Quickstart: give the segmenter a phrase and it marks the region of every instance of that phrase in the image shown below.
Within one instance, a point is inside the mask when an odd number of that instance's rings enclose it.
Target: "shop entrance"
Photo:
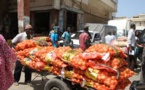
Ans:
[[[11,12],[13,13],[9,13],[10,21],[11,21],[10,26],[10,31],[11,35],[10,33],[10,38],[12,38],[16,35],[18,34],[18,21],[17,12]]]
[[[69,11],[67,11],[67,19],[66,19],[67,21],[66,26],[66,30],[69,26],[70,27],[72,32],[76,32],[77,30],[77,13]]]
[[[49,12],[38,12],[36,13],[35,14],[35,30],[34,28],[35,33],[43,35],[48,35],[49,33],[49,19],[50,15]]]

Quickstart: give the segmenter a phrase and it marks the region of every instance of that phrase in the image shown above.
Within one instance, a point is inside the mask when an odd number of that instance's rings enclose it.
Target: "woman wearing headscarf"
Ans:
[[[6,42],[6,41],[2,35],[0,33],[0,90],[8,90],[9,87],[13,84],[14,80],[13,81],[13,76],[12,72],[14,68],[14,64],[17,59],[17,58],[15,54],[11,48],[10,48]]]

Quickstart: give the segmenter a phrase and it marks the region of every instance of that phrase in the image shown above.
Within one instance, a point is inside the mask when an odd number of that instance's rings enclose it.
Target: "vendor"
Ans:
[[[32,27],[30,24],[27,24],[25,27],[25,32],[20,33],[17,35],[12,39],[12,45],[14,46],[19,43],[27,39],[31,39],[32,37],[31,33]],[[19,83],[21,73],[23,66],[19,60],[18,61],[17,59],[15,68],[14,73],[14,81],[15,81],[14,85],[18,86],[19,85],[18,81]],[[31,82],[31,69],[29,67],[25,67],[25,71],[24,69],[25,75],[25,83],[29,85],[33,85],[29,82]]]

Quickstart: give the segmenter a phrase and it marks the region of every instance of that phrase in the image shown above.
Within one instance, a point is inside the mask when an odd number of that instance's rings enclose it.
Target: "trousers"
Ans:
[[[16,64],[14,71],[14,80],[15,82],[19,82],[21,74],[21,73],[23,66],[19,60],[18,61],[17,59]],[[25,83],[31,82],[31,74],[32,70],[28,67],[24,66],[25,78]]]
[[[144,56],[145,53],[145,51],[143,55],[142,58],[142,64],[141,68],[140,81],[141,83],[145,83],[145,54]]]
[[[130,55],[129,52],[130,52],[128,47],[128,68],[132,70],[133,72],[134,70],[134,68],[136,64],[137,63],[135,59],[135,55]],[[132,47],[133,49],[134,51],[134,47]]]

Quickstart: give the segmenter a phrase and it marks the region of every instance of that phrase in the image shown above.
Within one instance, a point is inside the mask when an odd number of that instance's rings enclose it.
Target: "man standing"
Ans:
[[[52,32],[51,37],[50,35],[52,42],[53,46],[57,48],[58,46],[58,41],[59,37],[57,31],[58,30],[54,30],[54,32]]]
[[[32,26],[28,24],[25,26],[25,32],[20,33],[13,38],[12,43],[14,46],[18,43],[23,41],[27,39],[31,39],[32,38],[31,34]],[[23,66],[19,60],[18,61],[17,59],[15,68],[14,73],[14,81],[15,81],[14,85],[18,86],[20,84],[18,83],[20,79],[21,73]],[[31,83],[31,69],[29,67],[25,67],[25,71],[24,69],[25,75],[25,83],[29,85],[31,85],[30,81]]]
[[[108,35],[105,36],[105,42],[106,44],[110,44],[112,40],[111,32],[108,32]]]
[[[70,29],[67,29],[63,34],[62,36],[63,40],[64,46],[70,46],[71,40],[71,36]]]
[[[90,37],[88,33],[90,33],[88,31],[88,27],[85,27],[84,30],[84,32],[80,34],[79,39],[80,48],[84,51],[90,46]]]
[[[128,61],[128,66],[130,69],[134,71],[135,61],[135,57],[134,53],[135,55],[134,49],[136,40],[135,39],[135,31],[136,27],[135,24],[131,24],[130,27],[131,28],[128,33],[128,46],[127,44],[128,50],[128,58],[129,56]]]
[[[111,38],[112,36],[112,41],[116,39],[115,32],[112,32]]]

